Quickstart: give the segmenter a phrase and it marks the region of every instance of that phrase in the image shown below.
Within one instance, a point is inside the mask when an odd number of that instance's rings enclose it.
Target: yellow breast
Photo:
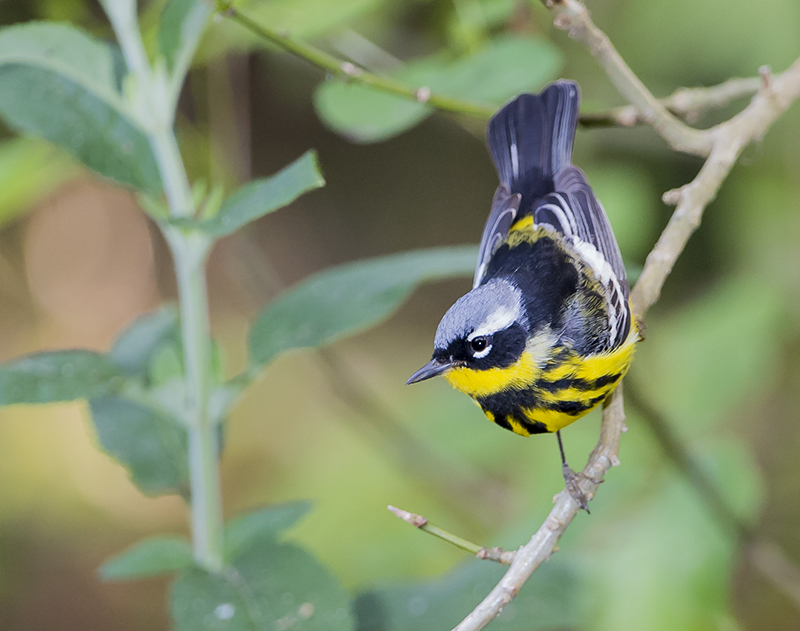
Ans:
[[[476,370],[462,367],[453,369],[444,375],[449,384],[456,389],[475,398],[488,396],[500,392],[510,390],[524,390],[536,381],[541,372],[541,368],[537,366],[533,356],[527,350],[516,363],[504,368],[493,368],[486,370]]]
[[[445,375],[446,380],[455,388],[469,395],[479,403],[490,420],[525,436],[542,431],[555,432],[579,419],[602,402],[620,381],[629,368],[639,336],[638,328],[634,326],[625,342],[611,352],[585,356],[566,354],[560,361],[553,361],[556,351],[551,338],[540,338],[529,344],[520,359],[509,367],[480,370],[456,367]]]

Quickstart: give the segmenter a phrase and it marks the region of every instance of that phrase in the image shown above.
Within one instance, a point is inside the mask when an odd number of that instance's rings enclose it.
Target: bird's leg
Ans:
[[[560,433],[560,431],[556,431],[562,463],[562,472],[565,482],[567,490],[571,497],[575,500],[579,507],[589,513],[588,504],[589,499],[585,493],[579,488],[578,480],[582,477],[587,477],[581,471],[577,473],[570,468],[567,462]],[[599,484],[601,481],[593,480],[592,481]]]

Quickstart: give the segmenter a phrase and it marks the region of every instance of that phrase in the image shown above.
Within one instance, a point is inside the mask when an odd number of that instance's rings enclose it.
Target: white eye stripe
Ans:
[[[519,314],[519,309],[513,310],[505,308],[501,308],[493,312],[486,321],[479,326],[467,337],[467,341],[471,341],[477,337],[491,335],[499,331],[506,329],[516,321]]]
[[[486,348],[479,352],[474,352],[473,354],[473,358],[478,359],[485,357],[488,355],[492,348],[492,344],[488,344]]]

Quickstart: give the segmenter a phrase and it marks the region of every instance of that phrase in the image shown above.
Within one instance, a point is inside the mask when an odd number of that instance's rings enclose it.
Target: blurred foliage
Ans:
[[[129,548],[103,566],[102,576],[114,580],[180,571],[170,602],[179,629],[262,627],[378,630],[448,628],[484,595],[502,569],[472,560],[455,567],[463,555],[397,521],[383,509],[388,502],[419,512],[480,543],[514,548],[527,540],[562,485],[553,437],[523,441],[490,425],[465,398],[437,382],[406,391],[401,384],[427,357],[438,317],[469,284],[471,248],[389,257],[320,272],[276,296],[280,287],[330,265],[399,250],[477,241],[495,183],[478,124],[430,113],[424,106],[330,81],[223,20],[210,26],[180,101],[179,123],[186,162],[205,178],[222,164],[230,181],[250,180],[250,173],[234,171],[220,150],[220,100],[229,99],[244,163],[258,176],[276,173],[312,145],[317,148],[328,186],[286,211],[259,218],[323,182],[314,167],[278,195],[275,179],[255,180],[224,201],[216,182],[198,184],[213,238],[246,228],[221,242],[210,266],[212,305],[218,345],[213,417],[227,422],[224,469],[226,513],[274,504],[230,523],[226,535],[232,571],[218,578],[192,567],[187,538],[154,533],[185,530],[183,505],[170,498],[144,499],[130,490],[125,474],[145,493],[185,492],[182,362],[175,310],[166,307],[135,320],[106,354],[82,351],[37,354],[5,364],[0,371],[3,403],[90,400],[89,404],[0,409],[0,627],[12,629],[168,628],[167,610],[133,583],[95,587],[94,571],[108,555]],[[796,462],[800,332],[800,190],[798,186],[800,117],[795,108],[737,166],[669,280],[630,377],[664,415],[737,513],[781,545],[789,559],[800,559]],[[632,407],[620,460],[593,504],[591,517],[576,519],[553,557],[490,629],[623,629],[795,628],[800,615],[772,585],[765,585],[687,481],[674,471]],[[405,4],[369,0],[250,0],[236,5],[248,15],[373,69],[456,96],[497,104],[519,90],[537,88],[560,73],[581,81],[585,103],[598,110],[621,102],[592,59],[553,27],[539,3],[508,0],[417,0]],[[97,4],[89,0],[0,3],[2,25],[47,18],[75,25],[16,26],[0,36],[0,112],[11,130],[47,137],[105,177],[145,188],[156,202],[160,184],[146,139],[126,108],[118,54]],[[765,63],[780,71],[797,56],[800,5],[792,0],[679,2],[611,0],[589,3],[594,16],[634,69],[658,93],[754,73]],[[5,360],[48,347],[109,349],[110,339],[91,332],[109,319],[109,305],[82,310],[86,333],[48,315],[38,302],[30,253],[38,233],[24,212],[62,203],[61,189],[87,178],[63,149],[10,133],[0,143],[0,346]],[[501,480],[513,501],[509,512],[471,521],[444,502],[437,479],[421,486],[412,476],[369,442],[310,354],[277,352],[332,342],[395,314],[387,326],[331,348],[411,432],[451,461]],[[669,153],[651,130],[579,132],[575,156],[606,207],[628,265],[641,264],[669,214],[658,195],[691,179],[698,163]],[[191,2],[140,2],[147,52],[176,64]],[[566,432],[568,457],[579,463],[597,439],[597,414]],[[246,61],[245,81],[221,83],[206,69],[207,62]],[[169,262],[153,237],[159,300],[174,299]],[[249,368],[248,350],[256,364],[271,360],[265,379],[242,395],[236,376]],[[421,281],[466,277],[424,289],[403,309],[400,305]],[[368,286],[376,292],[348,314],[354,291]],[[129,308],[128,320],[153,308],[152,297]],[[306,504],[273,505],[302,496],[316,506],[302,522]],[[97,263],[84,283],[99,284],[105,269]],[[93,440],[124,464],[124,470],[96,452]],[[78,209],[58,208],[63,221],[78,221]],[[350,144],[329,130],[353,140],[389,142],[372,146]],[[105,232],[87,224],[86,232],[102,242]],[[250,320],[270,298],[249,335]]]
[[[198,568],[188,568],[182,571],[172,590],[171,606],[176,629],[187,630],[224,628],[234,630],[295,628],[313,631],[345,631],[353,628],[349,596],[328,572],[302,548],[279,540],[281,533],[308,510],[308,505],[297,504],[271,507],[233,521],[226,530],[226,569],[220,574],[212,574]]]
[[[10,127],[22,133],[43,137],[68,150],[90,167],[102,175],[153,193],[160,193],[161,187],[156,164],[141,122],[135,119],[125,106],[119,88],[118,56],[111,47],[70,26],[53,23],[32,23],[4,29],[0,38],[0,113]]]
[[[258,366],[270,362],[277,354],[296,348],[320,346],[368,328],[383,320],[396,310],[420,282],[472,275],[476,256],[475,248],[467,247],[411,252],[361,262],[328,270],[304,281],[275,300],[255,321],[249,337],[249,345],[254,364]]]
[[[20,214],[25,212],[67,180],[74,176],[77,170],[75,166],[64,153],[51,145],[34,139],[24,138],[12,138],[0,142],[0,226],[12,221]]]
[[[467,612],[495,586],[507,568],[489,563],[477,563],[472,560],[461,564],[441,579],[404,586],[391,586],[366,592],[357,597],[354,605],[359,629],[367,630],[396,631],[411,628],[420,631],[436,631],[455,627]],[[579,623],[581,617],[575,602],[576,577],[570,567],[549,564],[542,567],[514,600],[505,607],[502,613],[491,625],[496,629],[523,629],[527,630],[571,628]]]
[[[104,580],[125,580],[145,578],[172,573],[194,565],[194,561],[191,544],[186,538],[165,535],[148,538],[135,544],[123,552],[105,562],[98,570],[98,575]]]

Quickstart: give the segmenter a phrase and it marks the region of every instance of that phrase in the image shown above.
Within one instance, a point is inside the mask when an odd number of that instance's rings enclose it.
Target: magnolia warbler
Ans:
[[[408,379],[409,385],[441,374],[455,388],[473,397],[493,423],[522,436],[550,432],[556,432],[568,491],[584,510],[588,502],[565,458],[560,430],[596,407],[608,397],[629,368],[640,329],[632,319],[625,268],[607,216],[581,170],[570,163],[581,95],[577,83],[562,80],[548,86],[540,95],[522,94],[494,114],[487,127],[487,143],[500,180],[482,237],[473,288],[447,311],[436,330],[432,360]]]

